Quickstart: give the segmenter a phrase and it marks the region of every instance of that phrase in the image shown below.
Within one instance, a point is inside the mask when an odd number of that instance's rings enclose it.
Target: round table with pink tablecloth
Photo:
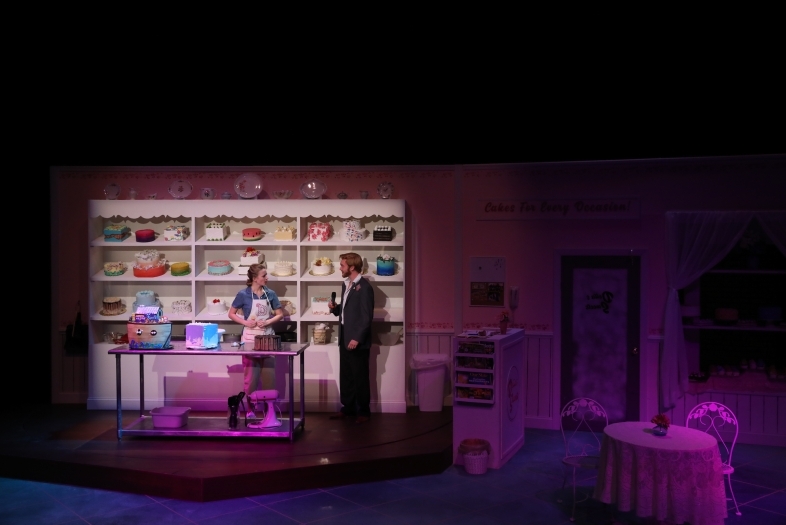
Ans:
[[[688,522],[692,525],[722,525],[727,514],[727,507],[719,447],[715,438],[701,431],[680,426],[671,425],[666,436],[660,437],[652,434],[653,423],[644,422],[625,422],[608,425],[605,429],[600,455],[600,464],[593,497],[605,503],[615,504],[620,511],[634,511],[637,516],[666,520],[678,524]]]

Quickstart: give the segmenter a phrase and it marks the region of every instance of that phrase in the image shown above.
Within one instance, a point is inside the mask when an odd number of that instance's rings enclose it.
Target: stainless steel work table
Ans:
[[[305,418],[304,353],[310,343],[282,343],[282,351],[240,351],[231,346],[231,350],[222,347],[230,345],[224,342],[216,349],[203,350],[187,349],[184,341],[174,341],[172,349],[130,350],[127,345],[109,350],[108,354],[114,354],[116,358],[117,431],[118,441],[125,435],[191,437],[195,436],[216,437],[235,437],[254,438],[287,437],[292,441],[296,429],[304,430]],[[152,416],[144,414],[144,355],[180,355],[191,356],[200,355],[217,356],[280,357],[288,357],[289,417],[283,420],[280,427],[265,429],[247,428],[240,413],[237,429],[228,429],[228,417],[189,417],[186,426],[178,428],[154,428]],[[140,418],[124,428],[122,424],[121,367],[121,359],[122,355],[137,355],[139,359],[140,381]],[[294,359],[299,355],[300,373],[300,418],[294,416]]]

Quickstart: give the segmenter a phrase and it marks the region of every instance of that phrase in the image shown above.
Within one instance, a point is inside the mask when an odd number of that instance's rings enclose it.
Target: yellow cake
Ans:
[[[174,276],[180,276],[187,275],[191,272],[190,267],[190,263],[186,262],[171,263],[171,274]]]

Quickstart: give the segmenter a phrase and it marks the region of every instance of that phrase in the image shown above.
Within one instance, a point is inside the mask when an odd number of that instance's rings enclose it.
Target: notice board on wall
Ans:
[[[505,278],[505,257],[471,257],[469,274],[470,280],[470,306],[492,306],[497,307],[504,306]]]

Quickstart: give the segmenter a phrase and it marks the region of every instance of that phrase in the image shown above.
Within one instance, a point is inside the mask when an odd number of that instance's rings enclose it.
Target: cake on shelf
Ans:
[[[135,232],[135,237],[137,242],[151,242],[155,240],[155,231],[151,229],[142,229]]]
[[[294,240],[296,231],[296,229],[289,226],[278,226],[274,233],[274,240],[285,241],[289,241]]]
[[[194,323],[188,323],[185,330],[186,348],[198,349],[213,348],[218,347],[219,343],[218,325],[215,323],[204,323],[196,322]]]
[[[317,221],[309,225],[308,234],[308,240],[315,242],[323,242],[329,239],[331,234],[331,228],[330,224]]]
[[[373,236],[373,241],[392,241],[393,235],[393,231],[392,226],[378,225],[374,227]]]
[[[134,275],[138,277],[154,277],[162,275],[166,272],[166,267],[165,260],[161,259],[158,251],[154,249],[148,249],[135,253],[136,263],[133,268]]]
[[[360,221],[356,219],[349,219],[342,222],[343,227],[340,233],[340,237],[347,242],[356,242],[364,239],[365,235],[365,230],[363,230]]]
[[[181,241],[185,240],[188,236],[190,232],[188,226],[182,225],[170,225],[165,229],[164,234],[164,241]]]
[[[241,254],[240,261],[240,266],[250,266],[253,264],[258,264],[264,262],[264,256],[261,252],[254,248],[249,247]]]
[[[263,233],[261,229],[252,227],[253,228],[246,228],[242,230],[242,237],[244,241],[252,241],[259,240],[263,237]]]
[[[723,325],[736,323],[739,317],[738,310],[734,308],[715,308],[715,319],[718,323]]]
[[[179,300],[173,301],[172,306],[172,313],[178,315],[188,314],[192,312],[192,304],[190,300],[182,299],[184,300]]]
[[[225,301],[221,299],[215,298],[207,302],[207,308],[208,314],[213,315],[220,315],[226,313],[228,310],[228,308]]]
[[[395,266],[396,268],[395,258],[387,254],[382,254],[377,257],[376,264],[377,266],[376,271],[377,275],[382,276],[391,276],[395,274]]]
[[[152,290],[142,290],[136,293],[136,299],[131,308],[135,311],[140,307],[145,306],[151,306],[160,307],[161,305],[160,301]]]
[[[179,262],[175,263],[172,263],[170,267],[171,275],[176,276],[183,276],[187,275],[191,273],[190,263],[186,262]]]
[[[104,239],[107,242],[121,242],[130,236],[130,228],[124,225],[120,224],[109,224],[103,229]]]
[[[277,261],[274,265],[273,271],[273,275],[280,276],[288,276],[294,274],[294,269],[292,261]]]
[[[328,275],[333,273],[333,265],[331,259],[327,257],[319,257],[312,263],[310,272],[314,275]]]
[[[233,268],[228,260],[217,260],[208,262],[208,275],[225,275],[230,273]]]
[[[311,314],[316,315],[330,315],[330,310],[328,304],[330,300],[330,297],[311,297]]]
[[[211,222],[206,225],[206,241],[222,241],[226,239],[229,235],[229,227],[226,223],[222,222]]]
[[[126,309],[123,305],[121,299],[118,297],[104,297],[103,299],[102,308],[99,315],[104,315],[108,316],[119,315],[125,313]]]
[[[127,269],[127,265],[123,262],[108,262],[103,264],[103,268],[104,274],[108,276],[118,276],[124,274]]]

